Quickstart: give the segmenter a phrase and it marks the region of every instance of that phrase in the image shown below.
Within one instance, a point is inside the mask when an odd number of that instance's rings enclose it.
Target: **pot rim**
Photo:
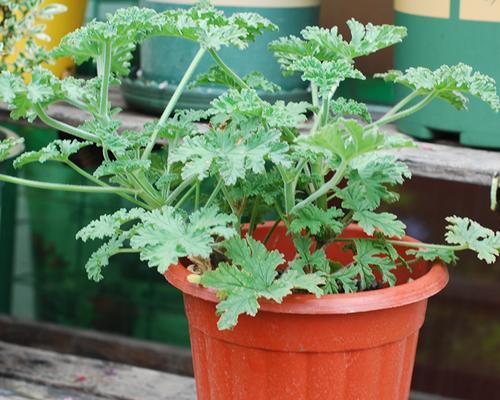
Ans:
[[[399,307],[425,300],[441,291],[449,281],[449,274],[446,266],[440,262],[434,262],[426,274],[417,279],[401,285],[364,292],[341,294],[330,294],[324,295],[319,298],[312,294],[293,294],[284,298],[282,303],[278,303],[272,300],[259,299],[260,308],[259,312],[265,311],[274,313],[319,315],[324,314],[348,314],[373,311]],[[184,266],[177,264],[169,267],[165,275],[168,282],[185,294],[217,304],[219,300],[214,289],[208,289],[196,284],[190,283],[186,278],[191,274]],[[414,242],[419,241],[406,235],[403,240]]]

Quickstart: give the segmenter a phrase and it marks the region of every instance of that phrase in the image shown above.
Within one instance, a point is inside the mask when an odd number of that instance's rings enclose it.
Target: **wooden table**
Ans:
[[[194,379],[190,378],[133,366],[62,354],[0,342],[0,400],[102,400],[106,399],[127,400],[196,400]]]
[[[400,159],[408,164],[414,175],[418,176],[490,186],[494,174],[500,172],[500,151],[490,151],[467,148],[450,142],[442,143],[430,143],[417,141],[417,148],[404,149],[397,152]],[[117,89],[112,89],[110,98],[113,105],[123,107],[124,111],[120,114],[124,129],[140,130],[146,122],[152,121],[155,117],[133,111],[127,109],[120,93]],[[75,126],[84,122],[87,117],[86,113],[64,104],[55,104],[51,106],[49,114],[56,119]],[[0,121],[11,122],[8,110],[0,104]],[[396,132],[394,125],[384,128],[391,132]],[[24,120],[18,122],[22,124],[27,124]],[[42,125],[37,119],[37,124]]]

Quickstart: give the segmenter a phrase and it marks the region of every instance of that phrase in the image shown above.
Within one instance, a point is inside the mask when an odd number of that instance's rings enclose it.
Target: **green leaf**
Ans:
[[[101,246],[97,251],[92,254],[85,266],[86,271],[89,279],[98,282],[103,279],[102,270],[105,267],[109,264],[109,260],[113,255],[117,254],[123,245],[124,241],[127,239],[126,235],[121,235],[123,236],[114,237],[109,241]]]
[[[77,153],[80,149],[90,145],[92,143],[75,140],[55,140],[43,148],[37,151],[25,152],[15,159],[13,164],[15,168],[19,168],[34,162],[44,163],[47,161],[55,161],[64,162],[68,160],[70,156]]]
[[[129,159],[125,159],[123,160],[104,161],[94,172],[93,175],[98,178],[105,176],[114,175],[129,175],[134,173],[138,171],[147,171],[151,166],[151,160]]]
[[[449,224],[447,227],[447,232],[445,238],[448,243],[463,246],[476,252],[480,260],[483,260],[490,264],[494,263],[499,254],[500,248],[500,232],[495,232],[487,228],[482,227],[480,224],[467,218],[462,218],[453,216],[446,219]]]
[[[145,210],[138,208],[134,208],[132,209],[121,209],[110,215],[103,215],[99,217],[99,219],[93,221],[83,228],[76,234],[76,238],[85,242],[89,240],[102,239],[108,237],[110,238],[121,235],[122,231],[122,225],[135,220],[139,220],[146,212]]]
[[[389,237],[395,237],[400,238],[404,236],[406,227],[405,224],[398,220],[396,216],[390,213],[382,212],[384,213],[377,213],[370,211],[364,210],[354,212],[353,216],[353,220],[358,222],[359,224],[368,235],[372,235],[377,230]]]
[[[306,27],[301,33],[302,39],[295,36],[284,37],[272,42],[269,47],[274,53],[285,73],[296,72],[296,62],[307,57],[313,57],[320,61],[334,61],[342,59],[351,63],[354,58],[372,53],[376,51],[400,42],[406,34],[406,28],[388,25],[377,26],[370,24],[365,26],[354,20],[349,20],[348,25],[351,31],[351,42],[345,41],[338,31],[337,27],[327,29],[314,26]]]
[[[305,57],[295,62],[293,66],[293,70],[301,72],[303,81],[310,81],[319,88],[319,93],[321,97],[331,97],[330,92],[335,91],[341,82],[349,78],[354,79],[359,79],[364,80],[365,78],[361,72],[355,69],[350,61],[343,59],[332,61],[321,61],[314,57]]]
[[[376,283],[376,279],[372,267],[376,268],[381,272],[383,282],[388,283],[391,287],[396,283],[396,278],[392,271],[396,268],[394,261],[383,251],[386,250],[379,245],[376,241],[361,239],[354,240],[355,247],[354,264],[358,270],[360,277],[361,291],[369,288]]]
[[[200,43],[203,47],[217,51],[226,46],[234,46],[240,49],[244,49],[260,35],[267,31],[274,30],[278,28],[265,18],[253,13],[236,13],[227,18],[222,11],[218,10],[208,1],[202,0],[193,7],[186,9],[167,10],[153,19],[155,26],[154,35],[164,35],[182,38]]]
[[[13,137],[8,137],[5,139],[0,141],[0,161],[4,161],[11,157],[15,155],[16,149],[23,149],[24,140],[23,138]]]
[[[221,301],[217,306],[217,311],[221,316],[218,323],[219,329],[231,329],[236,325],[238,318],[241,314],[247,314],[253,316],[257,313],[259,307],[257,299],[262,298],[271,299],[280,303],[285,296],[292,293],[292,289],[301,289],[314,292],[319,295],[322,290],[318,287],[323,281],[323,277],[312,275],[308,277],[295,271],[288,271],[278,277],[277,267],[285,262],[282,254],[277,251],[269,252],[263,244],[249,237],[245,239],[235,237],[225,242],[226,256],[232,261],[233,265],[221,262],[216,270],[206,272],[201,279],[201,284],[206,287],[216,289]]]
[[[448,264],[455,264],[458,259],[454,251],[450,249],[445,249],[424,248],[420,249],[410,249],[406,251],[406,254],[415,256],[417,258],[421,258],[426,261],[434,261],[439,259]]]
[[[369,114],[368,108],[365,104],[356,102],[357,101],[350,99],[346,99],[341,97],[331,102],[330,108],[332,112],[337,118],[341,118],[351,116],[358,116],[363,120],[368,123],[372,123],[372,118],[370,112]]]
[[[354,265],[344,267],[344,265],[332,274],[327,275],[327,279],[325,287],[325,294],[348,293],[354,293],[358,291],[359,273],[358,267]]]
[[[318,152],[329,155],[331,157],[339,157],[345,161],[350,161],[362,155],[379,150],[387,150],[403,146],[407,146],[410,142],[396,142],[375,127],[366,127],[354,119],[347,119],[339,118],[337,121],[324,127],[313,134],[305,137],[298,138],[298,141],[306,144]]]
[[[311,252],[311,248],[314,246],[311,238],[307,236],[300,236],[294,239],[294,243],[297,250],[297,256],[293,261],[289,263],[289,269],[298,271],[302,273],[307,269],[310,272],[329,272],[329,262],[323,249],[316,250]]]
[[[140,250],[141,260],[146,261],[150,267],[156,267],[160,273],[164,273],[170,265],[177,263],[180,257],[197,257],[208,258],[217,243],[215,237],[229,238],[236,233],[230,226],[235,222],[234,216],[219,214],[215,208],[209,208],[201,209],[191,214],[187,220],[179,211],[171,207],[166,207],[146,213],[141,217],[142,222],[129,242],[133,248]]]
[[[314,205],[310,204],[301,208],[293,213],[293,219],[289,228],[291,232],[299,234],[304,230],[308,230],[313,236],[329,229],[333,234],[337,234],[341,232],[343,228],[343,224],[339,220],[344,214],[342,211],[334,207],[324,210]]]
[[[469,94],[477,97],[489,105],[494,111],[500,111],[500,100],[497,94],[495,79],[475,71],[469,66],[461,63],[453,66],[444,65],[433,71],[429,69],[421,67],[408,69],[404,72],[393,70],[383,74],[376,74],[376,76],[384,79],[385,81],[398,83],[417,91],[422,95],[427,95],[433,93],[439,98],[449,103],[458,109],[462,109],[467,108],[468,99],[463,94]]]
[[[174,150],[170,161],[184,163],[182,174],[184,178],[196,175],[200,180],[207,177],[211,170],[221,176],[227,185],[234,185],[238,179],[244,179],[248,170],[256,174],[263,174],[265,170],[265,164],[267,160],[286,167],[290,166],[290,161],[287,156],[288,146],[285,142],[280,141],[281,133],[276,130],[267,130],[261,128],[249,136],[238,130],[227,129],[223,132],[213,129],[203,135],[192,137],[188,137]]]
[[[68,56],[73,58],[78,65],[90,59],[96,60],[102,56],[105,50],[106,43],[110,43],[112,54],[112,60],[111,69],[112,73],[123,76],[129,74],[130,64],[136,44],[142,41],[158,29],[157,13],[153,9],[134,7],[120,9],[113,14],[108,14],[106,21],[93,21],[65,36],[60,43],[52,52],[53,57],[63,57]]]
[[[233,89],[240,90],[242,89],[240,84],[232,75],[228,75],[219,65],[214,65],[206,72],[198,75],[189,86],[191,89],[199,86],[208,85],[221,85]],[[252,89],[260,89],[266,92],[273,93],[280,91],[280,87],[266,79],[262,73],[254,71],[242,78],[245,83]]]

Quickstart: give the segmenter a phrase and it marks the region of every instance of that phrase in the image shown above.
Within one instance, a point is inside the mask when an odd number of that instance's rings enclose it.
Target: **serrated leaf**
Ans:
[[[169,266],[178,262],[180,257],[200,257],[205,258],[209,257],[216,242],[214,236],[220,236],[227,239],[236,232],[230,227],[235,221],[234,216],[220,214],[212,208],[201,209],[193,214],[187,219],[178,211],[171,207],[166,207],[146,213],[141,217],[142,225],[138,227],[130,241],[132,247],[141,251],[141,260],[146,261],[150,267],[156,267],[160,273],[164,273]]]
[[[463,109],[467,107],[468,99],[463,94],[469,94],[479,98],[490,106],[494,111],[500,111],[500,100],[497,94],[496,84],[494,79],[486,75],[474,71],[470,66],[461,63],[453,66],[444,65],[433,71],[429,69],[421,67],[408,69],[404,72],[393,70],[383,74],[376,74],[376,76],[384,79],[385,81],[398,83],[408,87],[422,95],[428,95],[433,93],[438,97],[446,101],[458,109]]]
[[[293,213],[293,219],[289,228],[291,232],[299,234],[304,230],[309,231],[312,235],[316,235],[320,233],[328,230],[335,234],[337,234],[341,232],[343,228],[343,224],[338,220],[345,214],[342,211],[334,207],[324,210],[312,204],[306,206],[301,208]]]
[[[243,179],[246,175],[246,171],[250,171],[256,174],[261,174],[265,172],[265,161],[269,160],[276,164],[288,167],[290,162],[287,156],[288,147],[286,143],[280,141],[280,131],[260,129],[252,135],[245,136],[240,130],[227,130],[223,132],[213,129],[203,135],[186,138],[172,154],[170,162],[180,162],[184,163],[182,175],[185,178],[195,175],[200,179],[206,178],[211,170],[220,175],[227,185],[234,185],[238,179]]]
[[[239,315],[244,314],[255,315],[258,310],[258,298],[265,298],[279,302],[295,288],[312,291],[319,295],[322,291],[318,286],[324,282],[322,276],[306,276],[295,271],[287,271],[278,278],[277,267],[284,262],[283,255],[277,251],[269,252],[263,244],[249,237],[245,239],[235,237],[225,242],[227,257],[232,261],[233,265],[226,263],[221,263],[216,270],[206,272],[201,279],[201,284],[206,287],[216,289],[221,300],[217,307],[217,311],[221,316],[218,323],[219,329],[230,329],[236,325]]]
[[[68,160],[70,156],[77,153],[81,149],[91,144],[92,143],[75,140],[55,140],[43,148],[37,151],[25,152],[15,159],[13,164],[15,168],[20,168],[28,164],[35,162],[44,163],[48,161],[58,161],[63,162]]]
[[[405,224],[398,220],[396,216],[390,213],[382,212],[384,213],[376,213],[371,211],[363,210],[354,212],[353,216],[353,220],[358,222],[358,223],[368,235],[372,235],[377,230],[389,237],[395,237],[400,238],[404,236],[406,227]]]
[[[450,249],[421,248],[423,249],[410,249],[406,251],[406,254],[414,256],[417,258],[421,258],[426,261],[434,261],[439,259],[448,264],[455,264],[458,259],[454,251]]]
[[[495,262],[500,250],[500,232],[496,232],[484,227],[468,218],[462,218],[455,216],[445,219],[450,223],[447,227],[447,231],[445,236],[447,243],[463,246],[476,252],[480,260],[483,260],[490,264]]]
[[[122,236],[114,237],[111,240],[104,244],[96,251],[92,254],[85,266],[86,271],[89,279],[98,282],[103,279],[102,270],[105,267],[109,264],[109,259],[119,251],[127,237],[123,234]]]
[[[382,275],[382,281],[392,286],[395,284],[396,280],[395,276],[392,271],[396,268],[394,261],[384,253],[384,249],[375,241],[362,239],[358,239],[354,241],[355,247],[354,264],[358,270],[360,277],[360,281],[361,291],[371,287],[377,281],[373,272],[373,267],[377,268]]]
[[[362,103],[357,102],[351,99],[346,99],[341,97],[331,102],[331,111],[337,118],[341,118],[351,116],[358,116],[363,120],[368,123],[372,123],[372,118],[370,114],[366,105]]]
[[[24,140],[23,138],[13,137],[9,137],[0,141],[0,161],[4,161],[9,158],[14,157],[16,149],[23,149]]]
[[[121,229],[122,225],[135,220],[139,220],[146,212],[144,209],[136,208],[131,209],[121,209],[110,215],[101,215],[98,219],[93,221],[83,228],[76,234],[76,238],[85,242],[89,240],[102,239],[117,236],[121,234]]]

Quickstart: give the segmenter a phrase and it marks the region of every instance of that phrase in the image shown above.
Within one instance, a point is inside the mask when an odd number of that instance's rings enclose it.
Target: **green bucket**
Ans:
[[[99,246],[99,242],[84,243],[75,239],[78,230],[103,214],[108,214],[129,205],[118,197],[110,195],[44,191],[32,189],[26,189],[33,253],[33,277],[37,319],[67,325],[116,333],[143,339],[159,341],[174,345],[189,346],[188,325],[184,313],[181,293],[169,285],[163,277],[140,261],[137,255],[120,255],[112,258],[104,273],[104,280],[99,283],[89,281],[84,270],[84,265],[92,253]],[[82,178],[67,167],[58,163],[47,163],[42,166],[33,164],[23,168],[24,178],[53,182],[87,184]],[[34,128],[25,134],[27,150],[38,149],[57,137],[55,131]],[[94,149],[83,149],[73,161],[82,167],[95,165],[99,161],[100,153]]]
[[[496,54],[500,46],[500,3],[495,1],[461,0],[395,0],[396,24],[406,26],[408,30],[408,36],[396,49],[396,68],[402,70],[414,66],[425,66],[433,69],[445,64],[455,64],[461,62],[471,65],[475,69],[491,76],[500,82],[500,68]],[[458,111],[443,101],[436,101],[425,109],[398,123],[398,127],[401,131],[421,139],[432,140],[441,138],[456,140],[465,145],[480,147],[500,148],[500,115],[493,112],[487,105],[476,99],[471,99],[468,112]],[[407,92],[403,89],[398,88],[397,97],[402,98]]]
[[[16,187],[11,184],[0,183],[0,313],[9,313],[11,306],[11,295],[13,271],[13,257],[16,207]],[[23,151],[23,146],[21,145],[11,151],[9,159],[0,163],[0,173],[4,174],[13,175],[14,173],[10,159],[15,157]],[[0,126],[0,141],[11,137],[17,137],[16,133],[4,126]]]
[[[238,12],[257,12],[279,26],[279,31],[266,33],[260,37],[245,50],[224,48],[220,52],[221,58],[241,76],[245,75],[253,71],[259,71],[282,88],[277,94],[261,93],[264,99],[272,102],[278,99],[289,101],[308,100],[310,96],[306,83],[302,81],[298,75],[291,77],[283,77],[278,63],[268,48],[268,43],[281,36],[298,35],[303,28],[309,25],[318,25],[320,0],[216,0],[212,3],[229,15]],[[141,47],[141,67],[142,75],[140,79],[126,80],[122,86],[125,99],[129,105],[140,110],[158,113],[163,110],[197,51],[197,45],[181,39],[162,37],[148,39]],[[206,86],[186,91],[178,103],[178,108],[189,108],[202,109],[207,107],[210,101],[222,93],[224,89],[217,86]],[[192,6],[196,0],[140,0],[139,5],[160,11]],[[207,71],[214,63],[210,56],[206,54],[194,75]]]

